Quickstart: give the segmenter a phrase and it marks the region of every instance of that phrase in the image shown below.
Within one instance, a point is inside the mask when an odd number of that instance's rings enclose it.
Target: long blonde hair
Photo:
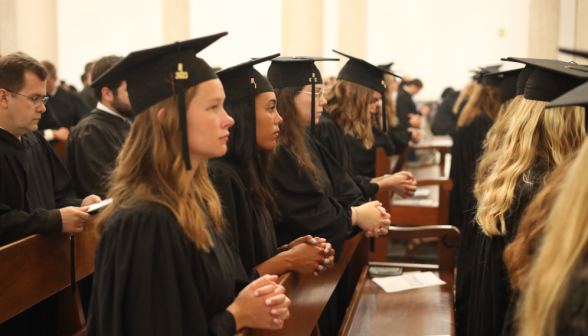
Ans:
[[[478,85],[475,89],[459,117],[457,125],[458,128],[467,126],[472,123],[472,122],[479,114],[484,113],[490,117],[494,121],[496,120],[500,107],[499,88],[483,85]]]
[[[361,140],[366,148],[369,149],[373,146],[374,140],[372,129],[372,117],[369,111],[369,102],[375,91],[358,84],[343,80],[337,80],[332,88],[324,94],[328,102],[325,108],[335,123],[341,126],[345,133],[353,136]]]
[[[179,131],[179,116],[177,106],[177,97],[174,96],[152,106],[136,117],[127,140],[117,158],[116,167],[111,176],[108,198],[113,198],[113,203],[100,213],[96,220],[98,234],[101,235],[108,219],[115,209],[130,208],[144,201],[156,202],[171,210],[186,234],[196,245],[198,249],[208,251],[213,245],[207,226],[209,218],[217,232],[221,232],[223,227],[222,210],[219,198],[209,179],[205,162],[198,166],[191,183],[185,184],[187,173],[181,152],[182,146]],[[186,107],[196,94],[197,86],[186,89]],[[159,123],[157,113],[161,108],[165,108],[163,123]]]
[[[389,125],[394,127],[398,125],[399,121],[397,117],[395,104],[392,98],[393,90],[394,86],[391,84],[396,81],[395,77],[389,74],[384,74],[384,78],[386,85],[385,93],[387,95],[385,100],[386,102],[386,113],[387,121]],[[380,105],[378,109],[381,109]]]
[[[559,194],[549,215],[543,241],[536,258],[533,263],[528,278],[528,287],[523,296],[517,316],[520,327],[519,335],[526,336],[551,336],[556,334],[556,328],[558,321],[565,320],[566,316],[560,316],[564,301],[570,289],[570,281],[579,268],[585,267],[585,255],[588,242],[588,208],[585,203],[588,198],[588,181],[586,171],[588,163],[588,143],[583,146],[565,179],[562,188],[565,192]],[[586,330],[585,322],[583,326],[576,326]],[[581,319],[586,319],[582,314]]]
[[[517,111],[518,106],[523,99],[523,95],[519,95],[514,98],[502,104],[496,120],[495,122],[487,134],[483,144],[483,152],[478,161],[478,165],[476,171],[476,181],[474,189],[474,195],[477,197],[483,193],[483,183],[492,173],[498,159],[502,156],[502,152],[498,150],[501,146],[503,142],[509,126],[512,119],[512,115]]]
[[[454,114],[458,114],[459,113],[459,109],[463,101],[469,98],[472,93],[479,85],[476,80],[473,80],[464,87],[461,91],[454,105],[452,110]]]
[[[523,99],[513,117],[499,150],[502,154],[496,161],[492,172],[480,185],[476,185],[478,206],[476,217],[477,222],[487,236],[502,235],[506,234],[505,217],[513,202],[515,188],[520,176],[525,181],[529,179],[528,173],[531,167],[542,164],[549,173],[556,166],[562,162],[564,157],[580,147],[585,137],[584,120],[584,108],[575,106],[545,109],[546,102]]]

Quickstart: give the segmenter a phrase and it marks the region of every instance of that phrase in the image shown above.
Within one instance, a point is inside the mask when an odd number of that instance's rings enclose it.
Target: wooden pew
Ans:
[[[373,262],[369,265],[403,267],[404,271],[431,271],[447,283],[441,286],[430,287],[395,293],[386,293],[371,280],[367,273],[369,266],[365,266],[338,336],[357,335],[367,336],[377,335],[455,335],[453,282],[454,250],[460,239],[460,234],[458,229],[452,226],[427,226],[425,227],[391,227],[387,238],[400,239],[405,239],[435,237],[438,241],[439,265],[431,265]]]
[[[48,235],[34,235],[0,248],[0,317],[0,323],[5,321],[57,293],[59,304],[59,326],[64,335],[83,335],[85,330],[85,321],[78,291],[73,292],[71,286],[70,261],[70,234],[61,233]],[[98,240],[92,222],[87,222],[83,232],[75,234],[75,258],[76,282],[94,272],[94,254]]]
[[[428,199],[423,201],[405,200],[400,200],[398,196],[393,198],[390,192],[385,191],[381,191],[376,194],[376,200],[380,201],[391,215],[391,225],[413,226],[432,225],[447,225],[449,221],[449,205],[450,193],[453,187],[452,181],[447,177],[441,177],[438,168],[433,166],[411,171],[417,179],[419,188],[426,188],[430,189],[430,195]],[[402,157],[394,168],[391,164],[383,149],[378,148],[376,152],[376,176],[381,176],[401,169],[397,166],[403,162]],[[379,237],[374,240],[374,250],[370,257],[373,261],[386,261],[388,242],[388,237]]]
[[[286,288],[286,294],[292,301],[290,312],[291,317],[286,321],[283,328],[275,331],[265,330],[245,330],[240,334],[250,336],[272,335],[277,336],[295,336],[308,335],[319,336],[317,322],[329,299],[347,266],[351,261],[352,285],[349,289],[349,293],[352,293],[364,267],[368,262],[369,240],[361,233],[346,241],[343,250],[335,253],[341,253],[341,257],[334,267],[316,277],[312,275],[303,275],[293,272],[289,272],[281,276],[277,281]]]

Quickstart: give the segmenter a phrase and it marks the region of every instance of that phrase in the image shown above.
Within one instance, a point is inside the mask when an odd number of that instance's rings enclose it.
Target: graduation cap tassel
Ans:
[[[255,97],[255,93],[256,85],[255,81],[253,77],[253,70],[250,77],[251,78],[250,93],[250,105],[251,115],[252,113],[251,119],[250,119],[252,123],[251,127],[253,128],[254,132],[254,137],[251,139],[254,152],[256,154],[255,157],[257,157],[257,150],[256,129],[256,116]]]
[[[72,292],[75,293],[76,289],[75,266],[75,246],[74,235],[72,232],[70,235],[70,272]]]
[[[386,94],[385,90],[382,91],[384,91],[382,95],[382,130],[385,134],[387,131],[387,122],[386,103]]]
[[[313,73],[311,79],[310,77],[311,85],[311,134],[313,136],[315,136],[315,108],[315,74]]]
[[[182,145],[182,156],[187,170],[192,170],[191,163],[189,153],[188,143],[187,122],[186,112],[185,95],[183,79],[184,80],[188,78],[188,73],[183,71],[183,66],[181,56],[181,46],[179,42],[176,42],[178,50],[179,59],[178,66],[178,71],[175,76],[175,81],[177,89],[178,101],[179,122],[180,126]]]

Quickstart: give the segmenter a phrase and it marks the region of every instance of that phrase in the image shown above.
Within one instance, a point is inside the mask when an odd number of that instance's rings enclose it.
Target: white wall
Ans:
[[[393,69],[404,75],[419,78],[424,82],[424,88],[418,96],[418,100],[436,100],[447,85],[459,89],[468,82],[471,75],[468,71],[477,67],[500,63],[500,57],[516,56],[527,57],[529,0],[414,0],[408,1],[392,0],[368,0],[368,22],[367,53],[369,61],[376,64],[394,61]],[[503,69],[521,67],[512,63],[505,62]],[[505,33],[502,37],[498,34],[501,27]]]
[[[162,45],[162,25],[161,0],[58,0],[57,14],[58,34],[58,50],[59,64],[56,64],[59,78],[81,89],[82,85],[80,78],[84,71],[85,64],[106,55],[117,55],[124,56],[133,51]]]
[[[199,56],[205,60],[212,66],[229,67],[246,61],[253,57],[261,57],[281,52],[282,20],[282,13],[281,0],[217,0],[213,1],[207,0],[190,0],[190,37],[193,38],[212,34],[228,30],[229,34],[200,53]],[[266,62],[255,67],[262,73],[266,73],[270,63]]]

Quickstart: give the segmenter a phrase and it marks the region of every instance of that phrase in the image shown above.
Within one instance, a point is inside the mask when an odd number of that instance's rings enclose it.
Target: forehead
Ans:
[[[33,91],[41,89],[45,89],[46,84],[46,80],[41,80],[37,75],[30,71],[26,71],[24,75],[25,83],[25,85],[21,91]]]

